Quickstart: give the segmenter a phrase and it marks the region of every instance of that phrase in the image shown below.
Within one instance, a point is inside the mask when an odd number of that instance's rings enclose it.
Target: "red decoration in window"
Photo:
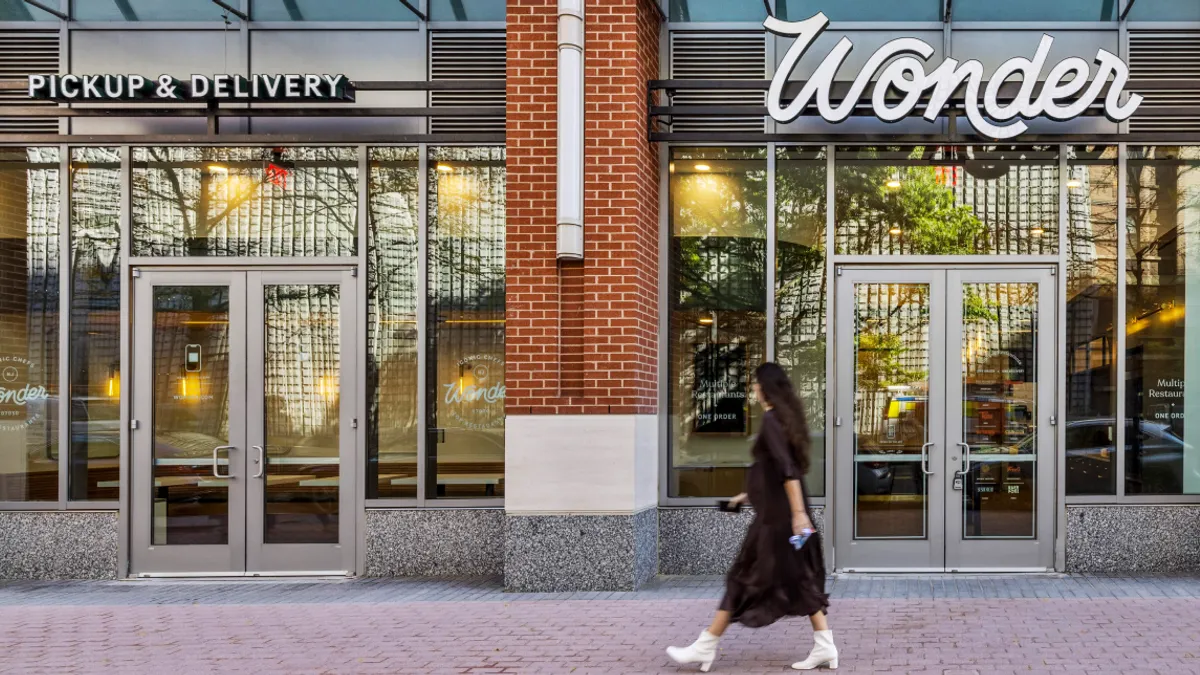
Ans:
[[[274,163],[269,163],[266,168],[266,181],[283,189],[287,189],[288,185],[288,178],[290,174],[290,170]]]

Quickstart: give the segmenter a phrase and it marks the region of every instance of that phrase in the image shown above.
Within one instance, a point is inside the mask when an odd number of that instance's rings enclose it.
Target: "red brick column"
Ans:
[[[646,82],[658,76],[659,18],[652,0],[588,0],[586,7],[585,253],[580,284],[579,271],[557,263],[555,247],[557,0],[510,0],[508,5],[507,136],[507,415],[584,414],[655,414],[657,410],[656,364],[659,176],[656,149],[648,140]]]

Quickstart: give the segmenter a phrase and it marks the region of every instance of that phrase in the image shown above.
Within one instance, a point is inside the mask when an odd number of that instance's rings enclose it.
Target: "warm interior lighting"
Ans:
[[[207,167],[210,173],[217,173],[228,174],[229,172],[228,168],[222,165],[218,164],[211,164]]]
[[[107,383],[107,396],[110,398],[119,398],[120,386],[118,377],[114,375],[108,378]]]
[[[670,174],[675,172],[675,166],[674,162],[670,162],[672,163],[669,163],[669,170]]]
[[[698,320],[701,325],[711,326],[714,322],[713,317],[703,317]]]
[[[1076,178],[1072,178],[1067,181],[1067,187],[1073,189],[1077,189],[1082,187],[1082,181]]]
[[[1040,236],[1044,234],[1044,229],[1040,227],[1031,228],[1030,233],[1034,236]]]
[[[707,164],[700,163],[695,165],[695,170],[702,172],[706,172],[711,171],[711,166]]]
[[[885,184],[888,189],[899,189],[901,186],[901,181],[897,179],[890,179]]]
[[[896,236],[902,234],[902,230],[898,227],[893,227],[889,229],[889,234]]]
[[[451,165],[443,163],[439,163],[437,166],[437,171],[444,173],[452,173],[456,170]]]

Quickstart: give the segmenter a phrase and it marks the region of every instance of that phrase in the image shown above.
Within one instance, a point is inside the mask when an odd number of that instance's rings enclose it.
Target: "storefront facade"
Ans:
[[[18,1],[0,14],[10,61],[1,113],[5,302],[0,433],[0,578],[256,575],[502,575],[511,590],[632,589],[656,574],[719,574],[736,549],[747,517],[716,513],[712,502],[739,492],[762,410],[750,394],[750,373],[765,359],[787,367],[806,404],[816,452],[808,481],[832,570],[1167,572],[1200,568],[1200,436],[1188,424],[1200,379],[1188,340],[1188,271],[1200,226],[1200,14],[1192,0],[1089,0],[1055,5],[964,1],[800,3],[699,0],[351,2],[177,3],[62,0],[62,15]]]

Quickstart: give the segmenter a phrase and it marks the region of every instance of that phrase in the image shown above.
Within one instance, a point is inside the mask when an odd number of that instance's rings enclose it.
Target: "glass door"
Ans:
[[[134,574],[266,574],[282,572],[343,573],[354,569],[354,482],[356,437],[355,396],[341,394],[355,391],[355,285],[349,271],[142,271],[134,273],[134,353],[147,358],[135,358],[132,446],[133,452],[132,564]]]
[[[132,562],[135,573],[235,573],[245,571],[246,347],[245,274],[234,272],[143,272],[134,279],[134,368],[131,444],[132,450]]]
[[[835,427],[835,546],[838,568],[941,570],[944,564],[944,531],[940,517],[945,493],[943,444],[945,344],[944,273],[934,270],[859,270],[839,268],[837,280],[836,382],[848,384],[837,388]]]
[[[1054,287],[1049,269],[1022,269],[1014,270],[952,270],[948,272],[949,344],[962,345],[949,360],[947,387],[951,404],[946,427],[952,488],[946,496],[947,568],[957,571],[1000,569],[1042,571],[1053,568],[1053,417],[1055,384]]]
[[[837,270],[836,365],[836,390],[834,531],[837,568],[848,571],[1044,570],[1053,568],[1053,462],[1054,340],[1053,277],[1048,269],[861,269],[841,267]]]
[[[247,485],[247,567],[253,572],[289,572],[294,571],[339,573],[354,569],[353,544],[347,533],[354,533],[355,430],[358,422],[355,416],[355,286],[348,271],[250,272],[248,286],[248,462],[251,473]]]

